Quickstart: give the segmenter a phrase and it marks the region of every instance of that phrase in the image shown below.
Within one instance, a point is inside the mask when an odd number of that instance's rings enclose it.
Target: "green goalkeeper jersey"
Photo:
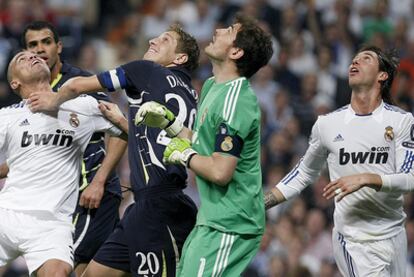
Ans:
[[[209,156],[216,151],[228,156],[234,146],[232,138],[236,136],[242,143],[240,155],[233,177],[228,185],[222,186],[215,184],[199,176],[196,177],[201,202],[201,206],[198,213],[197,225],[206,225],[224,232],[232,232],[240,234],[263,234],[265,223],[265,214],[263,198],[260,158],[260,109],[255,95],[248,80],[243,77],[223,83],[216,84],[213,77],[206,81],[202,89],[200,102],[193,133],[193,147],[200,155]],[[216,142],[216,138],[219,133],[225,134],[223,141]]]

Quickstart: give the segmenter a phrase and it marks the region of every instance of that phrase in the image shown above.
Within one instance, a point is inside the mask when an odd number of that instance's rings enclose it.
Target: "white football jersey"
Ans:
[[[412,167],[414,159],[414,120],[412,115],[403,111],[397,107],[383,103],[372,113],[368,115],[357,115],[349,105],[335,111],[324,116],[320,116],[313,127],[308,149],[305,155],[295,168],[276,186],[286,198],[290,198],[298,194],[308,185],[313,183],[317,177],[322,166],[327,161],[331,181],[341,177],[361,173],[375,173],[381,175],[412,172]],[[334,222],[336,230],[352,241],[362,241],[386,239],[395,235],[403,229],[404,220],[406,216],[403,210],[403,196],[401,192],[389,192],[377,191],[371,188],[365,187],[346,196],[339,202],[335,202]]]
[[[76,206],[82,155],[93,133],[97,131],[106,131],[114,135],[120,135],[121,131],[104,118],[98,107],[98,102],[91,96],[82,96],[61,105],[57,115],[49,115],[42,113],[32,113],[25,101],[0,110],[0,150],[7,159],[9,171],[4,187],[0,192],[0,207],[15,210],[35,213],[60,220],[70,220]]]

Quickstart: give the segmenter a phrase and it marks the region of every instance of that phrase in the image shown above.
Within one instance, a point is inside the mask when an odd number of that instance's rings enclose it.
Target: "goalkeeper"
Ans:
[[[237,22],[228,28],[216,30],[214,40],[204,49],[212,62],[214,76],[206,81],[203,86],[193,133],[182,125],[166,107],[155,102],[147,102],[138,111],[135,118],[136,125],[145,124],[152,127],[164,128],[170,136],[179,135],[171,140],[164,152],[164,162],[172,164],[183,164],[195,172],[201,201],[196,226],[186,240],[181,261],[177,271],[177,276],[240,276],[257,251],[263,234],[265,223],[260,161],[260,111],[255,94],[251,89],[248,79],[261,67],[267,63],[272,54],[270,38],[253,21],[244,17],[238,17]]]

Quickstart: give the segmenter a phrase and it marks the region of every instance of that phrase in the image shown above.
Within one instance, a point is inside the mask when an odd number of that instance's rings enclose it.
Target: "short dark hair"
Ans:
[[[273,53],[272,43],[270,34],[266,32],[258,26],[258,24],[256,20],[243,14],[238,13],[235,18],[235,23],[240,23],[242,27],[238,30],[236,38],[233,44],[236,47],[243,49],[244,53],[243,56],[235,61],[239,75],[249,78],[255,74],[259,69],[268,63]]]
[[[379,71],[387,72],[388,78],[381,82],[381,95],[384,102],[391,104],[395,103],[394,102],[391,95],[391,87],[398,68],[399,60],[396,50],[392,49],[388,51],[384,51],[377,46],[369,45],[364,45],[359,49],[357,53],[365,51],[371,51],[377,54],[379,66]]]
[[[188,55],[188,61],[182,66],[191,72],[197,68],[199,64],[199,60],[200,52],[196,39],[188,33],[183,30],[179,24],[174,24],[169,27],[168,31],[176,32],[179,36],[179,38],[177,47],[176,52],[180,53],[184,53]]]
[[[60,40],[58,32],[55,26],[49,22],[45,21],[33,21],[26,25],[22,34],[21,41],[23,47],[26,48],[27,43],[26,40],[26,35],[29,30],[39,31],[45,29],[49,29],[53,34],[53,39],[57,44]]]

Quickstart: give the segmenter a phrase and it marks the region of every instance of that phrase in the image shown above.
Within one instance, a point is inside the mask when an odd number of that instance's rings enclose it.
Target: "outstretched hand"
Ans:
[[[29,96],[29,107],[32,112],[53,112],[58,110],[59,106],[57,99],[57,94],[52,92],[53,91],[35,91],[37,92],[32,92]]]

